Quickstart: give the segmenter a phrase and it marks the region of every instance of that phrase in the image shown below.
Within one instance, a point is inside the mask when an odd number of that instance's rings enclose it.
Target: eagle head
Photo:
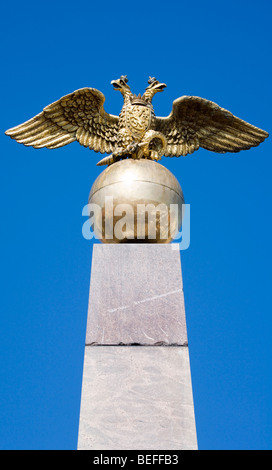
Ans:
[[[148,84],[149,82],[149,86],[145,89],[147,90],[151,89],[154,90],[155,93],[163,91],[163,90],[167,85],[163,83],[161,83],[154,77],[149,77]]]
[[[144,92],[144,97],[147,101],[151,102],[152,99],[154,95],[158,92],[162,92],[166,86],[166,84],[165,83],[161,83],[154,77],[149,77],[148,84],[149,82],[149,85],[146,89],[145,94]]]
[[[123,94],[128,91],[130,91],[130,87],[127,85],[128,79],[126,75],[122,75],[119,79],[115,80],[112,80],[111,83],[116,91],[117,90],[118,90]]]

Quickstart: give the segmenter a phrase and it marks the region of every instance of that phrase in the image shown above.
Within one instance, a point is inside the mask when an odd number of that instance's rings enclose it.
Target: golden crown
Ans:
[[[132,100],[131,99],[131,104],[135,104],[147,106],[150,106],[149,100],[148,102],[140,93],[138,96],[135,94],[134,93]]]

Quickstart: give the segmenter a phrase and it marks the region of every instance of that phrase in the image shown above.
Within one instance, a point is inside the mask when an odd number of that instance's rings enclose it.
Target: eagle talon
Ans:
[[[150,156],[148,157],[152,160],[156,160],[155,161],[161,160],[161,156],[159,156],[158,152],[151,150],[150,152]]]

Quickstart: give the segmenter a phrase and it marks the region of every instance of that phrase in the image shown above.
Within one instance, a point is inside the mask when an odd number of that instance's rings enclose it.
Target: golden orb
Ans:
[[[89,197],[91,226],[96,238],[105,243],[168,243],[173,240],[180,229],[182,221],[182,205],[184,201],[183,193],[179,183],[173,174],[162,165],[154,161],[145,159],[136,160],[130,158],[112,164],[99,175],[92,186]]]

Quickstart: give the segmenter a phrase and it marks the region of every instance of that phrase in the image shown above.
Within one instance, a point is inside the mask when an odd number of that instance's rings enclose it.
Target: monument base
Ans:
[[[197,449],[197,443],[187,338],[179,251],[173,249],[173,245],[158,245],[130,244],[128,245],[94,245],[83,377],[78,443],[78,450],[160,450],[173,449],[178,450]]]

